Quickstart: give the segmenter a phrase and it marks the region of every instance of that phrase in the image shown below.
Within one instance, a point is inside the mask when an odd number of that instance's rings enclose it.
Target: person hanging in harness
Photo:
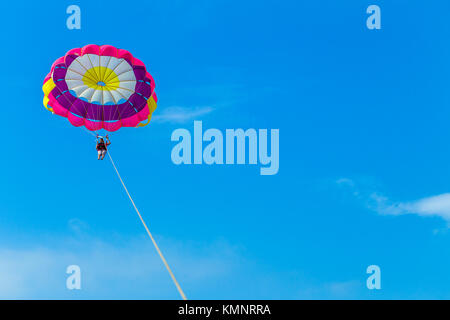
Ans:
[[[97,139],[96,149],[98,152],[98,160],[103,160],[107,152],[107,148],[111,143],[109,139],[108,135],[106,135],[106,143],[103,138],[104,137],[99,137],[98,141]]]

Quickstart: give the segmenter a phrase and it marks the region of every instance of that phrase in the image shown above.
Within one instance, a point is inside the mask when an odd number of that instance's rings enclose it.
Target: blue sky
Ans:
[[[110,163],[97,161],[92,137],[63,118],[49,114],[42,105],[42,82],[53,61],[70,49],[92,43],[113,45],[129,50],[144,62],[155,79],[159,103],[151,124],[143,129],[124,129],[113,135],[111,152],[137,204],[189,299],[449,299],[450,147],[450,90],[450,29],[447,20],[450,5],[441,1],[317,1],[146,1],[138,2],[108,1],[108,5],[90,1],[9,2],[1,12],[3,105],[0,210],[0,298],[48,299],[178,299],[178,294],[119,183]],[[193,120],[202,120],[204,128],[280,129],[280,168],[277,175],[261,176],[257,165],[174,165],[171,161],[171,133],[178,128],[193,129]],[[72,291],[65,289],[66,266],[79,264],[82,274],[82,290]],[[373,3],[381,6],[382,30],[366,29],[366,8]],[[73,3],[81,7],[81,30],[66,29],[66,8]],[[381,268],[381,290],[366,289],[366,268],[373,263]]]

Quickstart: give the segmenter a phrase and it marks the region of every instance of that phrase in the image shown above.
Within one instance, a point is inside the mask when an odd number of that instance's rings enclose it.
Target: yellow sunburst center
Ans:
[[[82,80],[85,85],[96,90],[101,90],[112,91],[117,89],[120,85],[120,81],[117,76],[115,72],[111,69],[106,67],[101,66],[97,66],[89,69],[85,72]]]

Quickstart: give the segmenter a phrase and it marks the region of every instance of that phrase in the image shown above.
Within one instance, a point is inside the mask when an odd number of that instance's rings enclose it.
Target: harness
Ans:
[[[96,147],[97,150],[107,150],[106,145],[104,142],[99,142]]]

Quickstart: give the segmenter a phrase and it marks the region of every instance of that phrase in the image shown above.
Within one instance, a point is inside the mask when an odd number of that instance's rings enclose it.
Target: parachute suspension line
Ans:
[[[85,126],[81,126],[83,127],[81,128],[89,134],[96,138],[97,141],[98,139],[100,135],[99,136],[99,131],[97,131],[99,130],[93,131],[88,130]],[[106,135],[108,135],[108,136],[112,133],[110,133]]]
[[[143,225],[145,229],[157,251],[160,257],[171,277],[177,289],[183,300],[187,300],[187,299],[179,284],[169,266],[167,262],[159,248],[156,242],[148,228],[140,213],[135,204],[124,182],[121,177],[115,164],[111,156],[109,150],[107,153],[114,168],[117,175],[120,180],[122,185],[128,196]]]

